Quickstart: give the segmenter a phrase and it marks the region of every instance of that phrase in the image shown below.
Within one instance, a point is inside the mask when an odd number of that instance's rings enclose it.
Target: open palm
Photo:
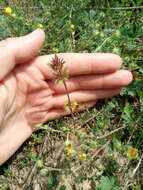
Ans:
[[[10,72],[2,79],[2,75],[5,71],[0,73],[1,82],[0,89],[0,112],[1,116],[0,123],[0,165],[11,156],[19,147],[32,133],[36,128],[36,124],[43,123],[56,118],[62,115],[70,114],[70,111],[64,109],[64,105],[67,100],[67,95],[63,85],[54,84],[54,75],[52,69],[48,66],[54,55],[41,56],[34,58],[29,56],[36,54],[40,46],[36,49],[29,49],[29,52],[25,51],[25,54],[28,54],[29,58],[27,59],[23,52],[18,54],[22,63],[24,59],[24,64],[19,64],[19,59],[17,59],[17,63],[15,67],[13,62],[9,67],[10,61],[5,64]],[[84,104],[91,106],[95,105],[98,99],[111,97],[119,93],[121,88],[122,87],[130,83],[132,79],[132,75],[129,71],[119,70],[122,62],[118,55],[110,54],[88,54],[70,53],[58,54],[58,56],[66,61],[65,66],[69,71],[69,78],[66,82],[71,100],[77,101],[80,105],[78,111],[84,110]],[[23,43],[23,41],[19,43]],[[29,44],[27,44],[28,48]]]

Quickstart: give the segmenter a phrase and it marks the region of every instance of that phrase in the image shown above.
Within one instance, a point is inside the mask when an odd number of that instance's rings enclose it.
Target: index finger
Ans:
[[[9,38],[0,42],[0,53],[1,51],[0,58],[0,80],[1,80],[8,74],[12,71],[15,66],[22,63],[26,63],[27,61],[31,60],[37,55],[43,44],[45,38],[45,34],[44,33],[41,29],[38,29],[33,32],[25,36],[17,37],[13,38]]]
[[[110,53],[59,53],[61,54],[57,54],[57,56],[65,61],[65,68],[66,66],[69,70],[69,75],[71,76],[95,74],[111,73],[116,71],[120,69],[122,63],[122,59],[117,55]],[[49,64],[53,57],[54,59],[54,55],[45,55],[47,56],[43,56],[36,58],[35,63],[46,77],[47,78],[52,78],[54,77],[52,73],[53,73],[51,68],[46,66]],[[49,75],[50,73],[50,77]]]

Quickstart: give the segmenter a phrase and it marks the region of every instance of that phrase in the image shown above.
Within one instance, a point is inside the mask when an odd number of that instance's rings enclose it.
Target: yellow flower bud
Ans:
[[[10,7],[6,7],[4,13],[5,11],[5,14],[11,15],[13,11],[12,10]]]
[[[71,109],[75,111],[79,106],[79,105],[75,100],[71,100],[71,104],[69,108],[69,106],[68,101],[65,101],[64,104],[64,108],[65,110],[69,110],[70,108],[71,106]]]
[[[69,147],[65,149],[66,152],[66,156],[71,157],[75,155],[75,149],[74,151],[73,147]]]
[[[75,29],[75,25],[74,24],[70,24],[70,27],[73,31]]]
[[[130,147],[127,152],[127,156],[130,160],[131,159],[137,158],[138,154],[138,150],[134,148]]]
[[[87,159],[87,155],[84,153],[80,153],[79,152],[78,157],[80,161],[85,161]]]
[[[41,29],[44,29],[44,25],[40,24],[38,24],[37,27]]]
[[[67,140],[64,144],[65,146],[65,150],[66,156],[71,157],[75,155],[75,151],[72,145],[71,141]]]

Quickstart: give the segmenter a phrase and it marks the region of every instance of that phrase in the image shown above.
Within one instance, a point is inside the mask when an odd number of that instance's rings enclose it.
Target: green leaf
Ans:
[[[109,177],[106,176],[102,176],[100,182],[101,184],[97,187],[100,188],[102,190],[112,190],[115,184],[115,182],[114,178],[110,178],[112,179],[110,181]]]

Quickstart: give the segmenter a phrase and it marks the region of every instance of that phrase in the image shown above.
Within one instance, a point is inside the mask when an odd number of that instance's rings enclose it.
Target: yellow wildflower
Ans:
[[[69,157],[74,156],[75,152],[73,148],[66,148],[66,155]]]
[[[74,30],[75,29],[75,25],[74,24],[70,24],[70,29]]]
[[[69,110],[69,108],[68,101],[65,101],[64,104],[64,109],[65,111]]]
[[[78,101],[72,100],[71,103],[71,107],[74,112],[79,106],[80,105],[76,102]],[[67,110],[69,110],[69,106],[68,101],[65,101],[64,105],[64,109]]]
[[[65,145],[65,151],[67,156],[70,157],[74,155],[75,154],[75,150],[73,148],[71,141],[67,140],[64,145]]]
[[[87,155],[84,153],[80,153],[79,152],[78,157],[80,161],[85,161],[87,159]]]
[[[6,12],[4,13],[10,15],[14,12],[13,11],[10,7],[6,7],[4,12]]]
[[[76,108],[80,105],[77,103],[78,102],[74,100],[70,103],[73,105],[71,105],[73,110],[78,109]]]
[[[28,144],[31,145],[35,145],[35,142],[33,141],[29,141]]]
[[[127,152],[127,156],[130,160],[131,159],[137,158],[138,154],[138,150],[134,148],[130,147]]]
[[[42,24],[38,24],[37,27],[41,29],[44,29],[44,25]]]

